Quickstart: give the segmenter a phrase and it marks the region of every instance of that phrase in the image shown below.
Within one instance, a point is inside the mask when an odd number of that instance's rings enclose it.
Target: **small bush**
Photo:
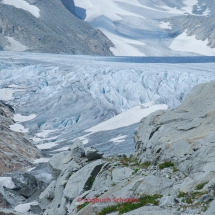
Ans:
[[[151,162],[147,161],[145,162],[140,164],[142,168],[147,169],[151,164]]]
[[[178,197],[178,198],[187,197],[188,195],[188,193],[184,192],[179,192]]]
[[[88,202],[84,203],[80,205],[77,206],[77,213],[79,211],[89,204],[91,202]]]
[[[132,174],[136,174],[139,170],[137,167],[132,173]]]
[[[208,182],[205,182],[198,184],[195,189],[197,190],[201,190]]]
[[[166,161],[164,162],[160,164],[159,163],[159,168],[162,169],[172,167],[174,167],[174,163],[173,163],[169,161]]]

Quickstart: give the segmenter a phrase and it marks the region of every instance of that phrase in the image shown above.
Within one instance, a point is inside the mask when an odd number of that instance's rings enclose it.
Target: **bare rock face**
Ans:
[[[215,178],[215,128],[215,80],[206,84],[202,84],[195,86],[181,105],[173,110],[161,111],[156,112],[143,119],[142,120],[138,129],[135,134],[136,154],[141,162],[150,161],[153,163],[159,163],[167,161],[173,162],[187,177],[185,181],[181,185],[175,186],[175,189],[179,189],[184,192],[188,192],[193,189],[199,184],[206,183],[205,189],[214,190],[213,186]]]
[[[74,14],[75,12],[75,6],[73,0],[61,0],[61,1],[66,8],[72,13]]]
[[[26,0],[30,6],[37,7],[39,12],[35,15],[28,11],[14,7],[14,6],[5,4],[0,0],[0,50],[13,51],[43,52],[48,53],[56,53],[91,55],[113,55],[110,50],[113,45],[111,41],[99,30],[95,29],[89,24],[79,19],[73,15],[74,9],[74,2],[67,0],[54,0],[50,1],[42,0],[38,1]]]
[[[11,108],[1,103],[0,104],[0,173],[12,172],[19,171],[24,171],[28,168],[32,167],[33,165],[33,160],[37,159],[37,158],[41,157],[41,155],[38,149],[32,145],[32,142],[22,133],[12,131],[9,127],[12,124],[14,124],[14,122],[11,117],[12,117],[13,113]]]

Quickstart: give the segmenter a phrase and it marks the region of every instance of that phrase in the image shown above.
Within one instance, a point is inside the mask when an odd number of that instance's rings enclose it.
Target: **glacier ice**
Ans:
[[[13,93],[14,100],[6,101],[15,108],[16,114],[27,116],[34,114],[35,118],[21,123],[24,127],[29,129],[29,135],[33,137],[46,130],[55,130],[51,134],[46,136],[44,141],[39,141],[39,143],[55,142],[60,147],[64,147],[70,143],[75,138],[84,135],[86,130],[124,111],[147,102],[154,101],[158,104],[166,104],[171,108],[179,105],[191,88],[197,84],[210,81],[215,78],[213,59],[206,63],[201,63],[201,57],[193,59],[193,63],[187,63],[183,61],[176,63],[158,63],[162,59],[157,59],[157,63],[147,62],[147,58],[119,58],[75,56],[43,54],[15,53],[0,53],[0,89],[15,86],[23,87],[26,90]],[[125,140],[121,145],[129,143],[131,148],[123,150],[128,151],[132,149],[132,138],[135,125],[123,130],[130,133],[124,133],[122,128],[114,132],[110,131],[106,132],[109,137],[101,139],[100,135],[106,133],[103,131],[98,134],[93,134],[89,141],[89,145],[94,144],[101,145],[101,150],[107,148],[111,143],[108,141],[120,135],[128,135],[130,139]],[[178,59],[166,58],[166,62],[172,62]],[[149,62],[153,59],[149,57]],[[190,62],[189,57],[186,62]],[[107,138],[107,142],[102,141]],[[53,150],[58,149],[55,146]]]

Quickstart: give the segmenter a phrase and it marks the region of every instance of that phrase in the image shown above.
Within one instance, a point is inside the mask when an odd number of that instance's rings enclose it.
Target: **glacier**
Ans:
[[[28,121],[22,120],[18,121],[18,124],[23,125],[25,129],[28,129],[28,134],[35,142],[42,151],[45,156],[49,156],[61,150],[66,150],[73,140],[78,137],[82,137],[88,134],[87,139],[87,146],[95,146],[100,150],[106,153],[122,153],[129,154],[134,152],[133,133],[137,129],[138,123],[129,124],[124,126],[107,130],[99,130],[90,134],[90,128],[126,112],[133,109],[135,112],[143,103],[151,102],[155,105],[167,105],[170,109],[179,105],[191,88],[197,84],[208,82],[215,79],[214,65],[215,61],[214,57],[154,57],[149,58],[145,57],[99,57],[27,53],[0,52],[0,92],[12,91],[14,93],[9,95],[9,100],[6,95],[1,95],[1,99],[14,107],[16,116],[27,118],[31,116]],[[119,139],[123,135],[123,141],[113,141]],[[43,146],[40,144],[47,144]]]

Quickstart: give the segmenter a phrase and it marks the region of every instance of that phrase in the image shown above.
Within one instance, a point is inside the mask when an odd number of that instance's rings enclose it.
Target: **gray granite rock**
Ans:
[[[89,147],[88,149],[87,147],[85,151],[87,159],[91,161],[92,160],[94,160],[102,158],[102,157],[104,153],[100,152],[94,147]]]
[[[77,139],[72,143],[72,145],[69,149],[71,152],[71,156],[73,157],[82,158],[80,157],[85,157],[85,153],[84,146],[81,140]]]
[[[113,182],[115,183],[123,181],[125,179],[131,178],[130,177],[132,174],[133,170],[131,168],[127,167],[117,167],[113,169],[112,174]]]
[[[196,85],[180,106],[172,110],[160,111],[154,113],[142,119],[138,129],[135,133],[136,153],[140,161],[148,161],[161,163],[165,161],[171,161],[186,175],[190,176],[189,184],[189,189],[193,188],[198,184],[209,181],[214,177],[215,149],[215,144],[214,140],[215,136],[214,132],[215,126],[215,119],[214,121],[215,112],[214,108],[215,104],[215,82],[209,82],[211,83]],[[188,186],[188,179],[186,183]]]
[[[28,136],[22,133],[10,130],[9,126],[13,124],[14,124],[14,122],[12,118],[14,113],[12,107],[9,106],[0,102],[0,174],[2,173],[18,171],[24,171],[28,169],[29,168],[34,166],[33,161],[38,158],[42,157],[42,156],[39,151],[34,145],[33,147],[33,142],[30,140]]]
[[[214,215],[215,209],[215,200],[213,200],[210,205],[206,212],[205,211],[204,215]]]
[[[99,172],[103,164],[102,160],[97,160],[87,165],[81,169],[77,172],[72,175],[69,179],[64,190],[64,196],[71,201],[72,201],[82,192],[91,189],[92,186],[95,179],[95,178]]]

